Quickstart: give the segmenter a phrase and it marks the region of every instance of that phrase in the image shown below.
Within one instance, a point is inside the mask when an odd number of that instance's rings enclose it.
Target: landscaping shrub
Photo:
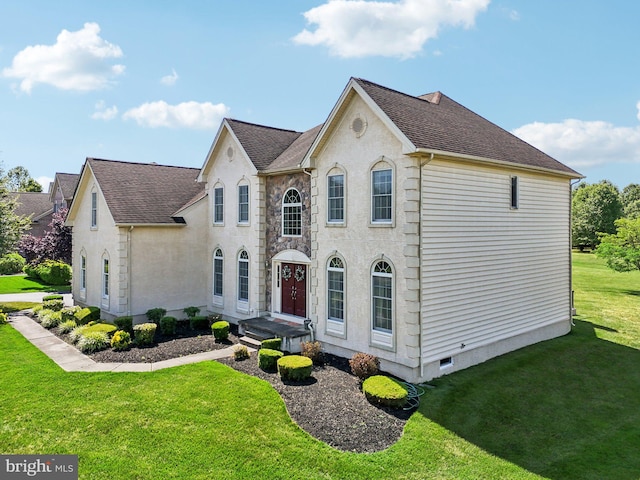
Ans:
[[[273,338],[271,339],[266,339],[261,342],[261,348],[264,348],[274,350],[281,350],[282,340],[281,338]]]
[[[183,309],[183,311],[189,318],[197,316],[200,311],[200,307],[191,306]]]
[[[277,360],[285,355],[281,351],[265,348],[261,348],[258,353],[258,366],[263,370],[268,371],[272,371],[276,370],[277,366]]]
[[[119,329],[131,333],[129,334],[133,333],[133,318],[130,316],[123,316],[115,318],[114,323],[118,328]]]
[[[155,324],[159,324],[160,320],[166,315],[166,309],[162,308],[154,308],[150,309],[146,312],[146,316],[149,321],[155,323]]]
[[[176,317],[166,316],[161,318],[160,323],[160,330],[163,335],[175,335],[176,331],[177,321]]]
[[[131,343],[131,338],[130,334],[126,331],[122,330],[117,330],[113,335],[111,339],[111,345],[112,349],[116,351],[120,351],[125,350],[129,348]]]
[[[195,316],[189,318],[190,328],[194,330],[205,330],[209,328],[209,319],[205,316]]]
[[[310,358],[314,364],[323,364],[322,347],[319,341],[310,342],[301,342],[301,355]]]
[[[22,272],[26,262],[22,256],[17,253],[10,253],[5,255],[0,258],[0,275],[9,275],[18,273]]]
[[[91,321],[96,321],[100,319],[100,307],[91,306],[89,307],[85,307],[78,311],[75,315],[76,321],[79,325],[83,325],[88,323]]]
[[[80,325],[75,328],[69,332],[69,340],[74,344],[78,342],[82,336],[84,331],[89,327],[86,325]]]
[[[133,326],[134,334],[134,339],[137,345],[149,345],[153,344],[155,333],[157,326],[155,323],[144,323]]]
[[[43,317],[47,315],[52,312],[52,310],[43,308],[39,308],[36,314],[36,315],[39,321],[41,321]]]
[[[401,408],[406,402],[408,391],[401,383],[389,377],[382,375],[373,375],[366,379],[362,385],[362,389],[368,401],[375,405],[393,408]]]
[[[307,379],[312,374],[313,363],[310,357],[299,355],[290,355],[277,359],[277,369],[280,377],[283,381],[287,380],[294,381],[301,381]]]
[[[62,319],[64,320],[58,325],[59,329],[59,332],[63,334],[71,332],[73,329],[77,327],[76,321],[72,320],[66,320]]]
[[[107,333],[100,331],[90,331],[83,333],[77,343],[77,346],[80,351],[84,353],[93,353],[100,350],[106,349],[111,344]]]
[[[227,321],[218,321],[213,323],[211,327],[212,328],[212,332],[216,340],[220,340],[223,341],[228,339],[230,326]]]
[[[0,313],[0,325],[3,325],[8,323],[7,319],[7,315],[5,313],[1,312]]]
[[[72,320],[75,322],[76,318],[76,314],[81,310],[81,307],[77,306],[73,306],[71,307],[66,307],[61,310],[62,316],[62,320],[65,321]]]
[[[27,276],[28,277],[34,279],[39,279],[39,277],[37,271],[37,265],[29,263],[23,267],[23,271]]]
[[[32,314],[35,316],[37,316],[40,311],[44,308],[42,304],[37,304],[39,305],[35,305],[31,310]]]
[[[64,307],[64,301],[61,299],[50,299],[52,300],[47,300],[43,302],[44,309],[48,309],[56,311],[61,311]]]
[[[57,326],[62,320],[62,315],[60,311],[46,310],[41,311],[46,313],[40,317],[40,322],[43,327],[49,329]]]
[[[59,294],[50,294],[43,296],[42,301],[45,302],[52,300],[63,300],[63,295]]]
[[[379,371],[379,360],[376,356],[364,353],[357,353],[349,360],[349,364],[352,371],[361,381],[371,376],[376,375]]]
[[[233,349],[233,357],[236,361],[243,360],[244,360],[250,357],[250,355],[248,349],[246,345],[238,344]]]
[[[36,275],[44,282],[51,285],[65,285],[71,282],[72,272],[71,266],[61,261],[45,260],[36,267]]]
[[[88,332],[95,332],[97,331],[106,333],[110,337],[116,332],[118,328],[114,325],[109,323],[103,322],[99,322],[87,326],[87,327],[83,334],[85,334]]]

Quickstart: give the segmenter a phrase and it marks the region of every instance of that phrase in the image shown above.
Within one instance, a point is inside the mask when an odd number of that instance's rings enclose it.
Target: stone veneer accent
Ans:
[[[301,172],[266,177],[266,210],[265,214],[266,236],[266,250],[265,261],[268,266],[266,273],[266,309],[271,309],[271,301],[272,273],[271,262],[273,257],[284,250],[298,250],[311,258],[311,183],[309,175]],[[282,237],[282,200],[285,193],[289,188],[296,188],[300,194],[302,203],[302,237]]]

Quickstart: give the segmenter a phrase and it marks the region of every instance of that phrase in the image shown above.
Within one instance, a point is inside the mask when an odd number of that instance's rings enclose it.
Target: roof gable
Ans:
[[[200,169],[106,160],[88,158],[86,164],[91,170],[98,184],[116,225],[147,224],[174,224],[182,222],[173,215],[184,206],[193,202],[204,190],[203,184],[195,182]]]
[[[312,166],[312,161],[329,137],[340,116],[353,96],[358,95],[365,101],[402,143],[404,152],[409,154],[422,152],[454,156],[481,161],[518,165],[522,167],[548,171],[580,179],[580,174],[510,133],[456,102],[440,92],[436,92],[418,97],[399,92],[362,79],[352,78],[334,107],[327,121],[302,162],[303,166]]]
[[[53,212],[53,205],[49,198],[49,193],[33,192],[11,192],[8,194],[16,200],[16,207],[14,211],[16,215],[30,217],[32,221],[36,221],[41,218]]]

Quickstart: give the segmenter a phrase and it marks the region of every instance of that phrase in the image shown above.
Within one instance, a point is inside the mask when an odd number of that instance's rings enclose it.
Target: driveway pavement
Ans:
[[[47,295],[49,295],[52,293],[44,292],[32,292],[28,293],[8,294],[0,294],[0,303],[7,302],[16,302],[20,301],[29,302],[42,302],[42,298]],[[73,304],[72,293],[63,294],[63,297],[65,306],[72,306]]]

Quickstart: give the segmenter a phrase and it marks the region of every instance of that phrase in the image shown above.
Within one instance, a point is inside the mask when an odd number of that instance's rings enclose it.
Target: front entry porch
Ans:
[[[239,330],[239,334],[254,340],[254,342],[246,341],[256,347],[256,343],[266,339],[278,337],[282,339],[282,350],[297,354],[301,349],[301,342],[312,340],[312,332],[303,325],[297,324],[279,319],[263,316],[238,321]]]

